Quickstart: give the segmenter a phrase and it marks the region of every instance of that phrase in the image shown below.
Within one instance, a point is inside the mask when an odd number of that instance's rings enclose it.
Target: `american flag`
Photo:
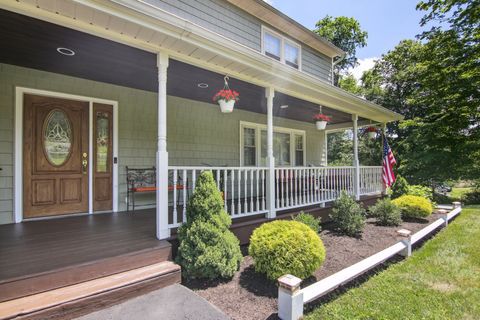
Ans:
[[[385,186],[389,187],[394,183],[396,179],[393,171],[393,167],[396,163],[396,161],[391,149],[389,145],[388,144],[385,134],[383,134],[383,162],[382,175],[383,181]]]

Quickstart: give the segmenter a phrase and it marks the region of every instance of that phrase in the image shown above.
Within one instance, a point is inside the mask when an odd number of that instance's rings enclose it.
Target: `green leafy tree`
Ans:
[[[352,74],[348,73],[348,74],[340,76],[338,83],[338,86],[343,89],[349,92],[358,96],[361,96],[363,93],[363,88],[357,82],[357,80]]]
[[[314,32],[323,37],[344,51],[346,54],[345,58],[336,65],[335,70],[335,77],[334,82],[337,86],[341,71],[345,71],[348,69],[357,65],[357,61],[356,52],[357,48],[365,47],[367,43],[368,33],[362,30],[359,22],[355,18],[342,16],[338,17],[327,16],[326,17],[318,21],[314,30]]]

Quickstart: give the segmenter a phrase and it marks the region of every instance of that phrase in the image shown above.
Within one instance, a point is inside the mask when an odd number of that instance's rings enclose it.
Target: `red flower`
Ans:
[[[313,120],[320,121],[325,121],[330,122],[332,118],[324,114],[320,113],[316,114],[315,114],[313,118],[315,119]]]
[[[365,130],[365,132],[377,132],[377,129],[375,127],[369,126],[371,127],[367,127]]]
[[[223,89],[219,91],[214,95],[213,100],[214,102],[218,102],[219,100],[223,100],[228,101],[233,100],[238,101],[239,99],[239,93],[233,90],[229,89]]]

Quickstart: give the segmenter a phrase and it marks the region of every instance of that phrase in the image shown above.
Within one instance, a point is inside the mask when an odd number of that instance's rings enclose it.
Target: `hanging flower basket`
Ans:
[[[233,112],[233,110],[235,102],[239,100],[239,93],[229,88],[227,80],[228,80],[228,76],[225,76],[224,81],[224,88],[216,93],[213,98],[213,101],[219,104],[222,113],[229,113]]]
[[[365,129],[365,131],[368,135],[369,138],[373,140],[374,139],[376,139],[377,135],[377,129],[374,127],[370,126]]]
[[[315,123],[318,130],[325,130],[327,124],[331,121],[331,117],[321,113],[319,113],[314,116]]]

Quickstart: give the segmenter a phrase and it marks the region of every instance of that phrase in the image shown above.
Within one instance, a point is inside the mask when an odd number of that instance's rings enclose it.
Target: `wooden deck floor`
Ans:
[[[21,292],[30,293],[28,287],[32,286],[31,279],[38,278],[35,287],[42,288],[50,288],[49,282],[59,281],[54,287],[58,287],[128,270],[150,264],[167,260],[171,258],[171,244],[167,241],[158,241],[155,236],[155,210],[138,210],[134,213],[109,213],[24,222],[16,224],[0,225],[0,288],[4,289],[0,296],[0,302],[4,294],[3,300],[11,297],[7,289],[11,291],[19,291],[14,296],[21,296]]]

